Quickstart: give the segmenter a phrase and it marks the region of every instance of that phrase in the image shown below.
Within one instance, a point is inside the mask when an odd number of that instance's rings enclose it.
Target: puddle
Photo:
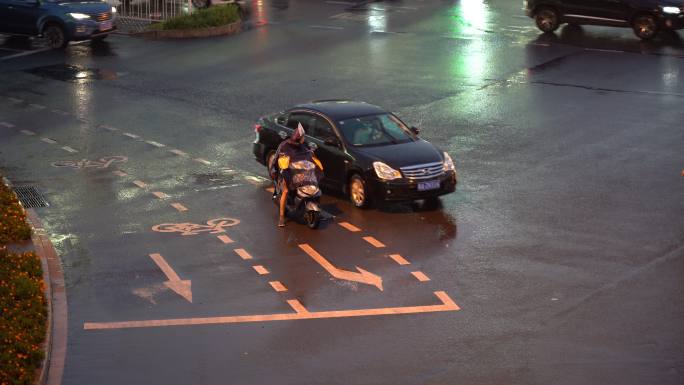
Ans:
[[[32,74],[45,78],[71,82],[80,82],[92,80],[112,80],[117,79],[119,75],[116,71],[107,69],[92,69],[74,65],[61,64],[55,65],[34,68],[24,71]]]

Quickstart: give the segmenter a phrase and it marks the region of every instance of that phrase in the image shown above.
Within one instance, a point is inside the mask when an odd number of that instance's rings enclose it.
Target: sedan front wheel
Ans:
[[[654,16],[645,14],[646,15],[640,15],[634,18],[632,25],[634,32],[636,36],[643,40],[650,40],[657,34],[658,30],[658,25],[656,20]]]
[[[350,179],[349,186],[350,199],[354,206],[361,208],[367,208],[370,204],[370,196],[369,198],[365,182],[361,176],[355,173]]]
[[[542,7],[535,13],[535,20],[536,24],[540,30],[546,33],[554,32],[558,28],[560,24],[560,19],[558,13],[555,9],[548,7]]]

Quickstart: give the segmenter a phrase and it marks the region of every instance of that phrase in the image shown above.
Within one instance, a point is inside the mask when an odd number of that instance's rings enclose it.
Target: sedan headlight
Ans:
[[[373,162],[373,166],[376,173],[379,178],[385,180],[392,180],[401,178],[402,176],[400,172],[381,162]]]
[[[114,14],[115,13],[117,13],[117,11],[116,7],[112,6],[111,8],[111,12]]]
[[[445,152],[444,153],[444,170],[447,171],[453,171],[455,170],[455,166],[453,161],[449,154]]]
[[[89,17],[91,16],[86,14],[80,13],[69,13],[69,15],[73,18],[77,20],[82,20],[91,18]]]
[[[670,14],[679,14],[680,12],[680,8],[672,6],[663,6],[662,9],[663,13]]]

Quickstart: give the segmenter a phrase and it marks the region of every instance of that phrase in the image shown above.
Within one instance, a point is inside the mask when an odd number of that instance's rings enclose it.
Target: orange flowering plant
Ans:
[[[31,235],[31,229],[26,222],[26,215],[24,210],[12,190],[0,182],[0,247],[10,242],[30,239]]]

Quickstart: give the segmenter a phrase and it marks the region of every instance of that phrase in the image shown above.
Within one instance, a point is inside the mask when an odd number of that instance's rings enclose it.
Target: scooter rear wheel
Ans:
[[[320,214],[318,211],[310,210],[305,213],[305,220],[309,228],[314,229],[318,228],[318,227],[320,223]]]

